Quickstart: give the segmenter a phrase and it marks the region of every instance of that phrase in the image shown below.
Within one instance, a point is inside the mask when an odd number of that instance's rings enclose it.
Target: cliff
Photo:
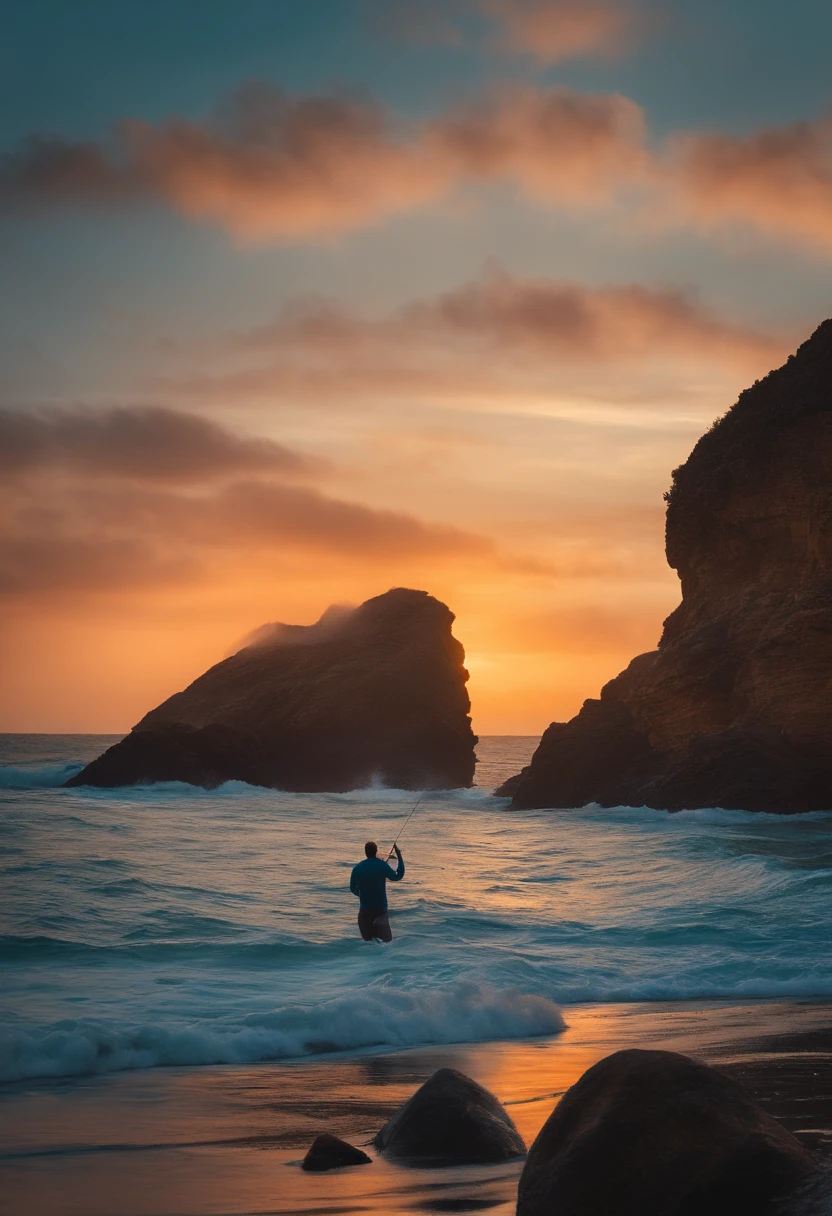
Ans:
[[[422,591],[395,589],[367,601],[353,611],[330,611],[313,627],[277,626],[258,631],[254,642],[214,667],[150,712],[121,740],[66,784],[110,786],[177,780],[211,788],[229,779],[294,791],[346,791],[380,781],[390,786],[410,789],[467,787],[473,783],[475,760],[462,645],[452,636],[453,615],[445,605]]]
[[[832,321],[826,321],[786,364],[743,393],[734,407],[699,440],[687,462],[675,471],[667,498],[666,555],[681,580],[682,604],[666,619],[658,650],[637,657],[570,721],[549,726],[529,766],[497,792],[512,795],[514,807],[575,807],[591,802],[676,809],[714,806],[785,813],[832,808]]]

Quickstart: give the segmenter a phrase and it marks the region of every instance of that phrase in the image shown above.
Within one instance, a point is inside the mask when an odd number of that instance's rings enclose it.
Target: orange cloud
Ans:
[[[72,470],[80,474],[144,480],[184,482],[231,474],[269,472],[290,476],[307,476],[322,470],[322,463],[268,439],[241,437],[202,417],[153,406],[122,406],[96,409],[55,408],[26,412],[0,409],[0,472],[9,475],[27,473],[44,468]]]
[[[832,118],[766,129],[745,137],[716,134],[696,134],[677,139],[673,147],[677,176],[675,184],[680,206],[708,225],[742,221],[772,234],[794,238],[811,245],[832,247]]]
[[[481,0],[482,10],[497,22],[501,29],[501,43],[508,50],[529,55],[543,62],[553,63],[566,59],[596,54],[603,54],[630,49],[638,28],[640,15],[634,5],[614,0]]]
[[[422,558],[501,562],[494,544],[484,537],[458,528],[427,523],[406,513],[379,509],[326,496],[313,490],[259,481],[238,482],[197,493],[114,485],[45,484],[36,481],[23,489],[5,490],[0,508],[0,593],[13,596],[131,586],[138,587],[199,579],[218,561],[231,568],[250,556],[267,555],[275,562],[288,552],[359,557],[366,565],[395,558],[403,562]]]
[[[504,53],[528,55],[541,62],[552,63],[574,58],[615,53],[631,49],[644,24],[642,6],[633,0],[418,0],[365,0],[372,23],[388,35],[409,40],[455,45],[473,42]],[[477,28],[485,20],[486,29]]]
[[[128,155],[155,192],[187,215],[219,222],[238,237],[252,240],[294,237],[347,230],[430,201],[448,188],[448,169],[415,140],[396,133],[378,105],[343,97],[292,98],[263,84],[252,84],[240,90],[212,123],[200,124],[177,118],[158,128],[137,120],[124,125],[124,138]]]
[[[252,559],[280,560],[295,553],[312,562],[335,556],[372,564],[415,561],[483,563],[522,575],[548,573],[546,564],[501,553],[489,537],[458,527],[425,521],[405,511],[365,505],[294,483],[298,477],[319,473],[327,466],[269,439],[241,437],[204,418],[160,408],[75,409],[0,412],[0,459],[5,477],[0,488],[0,595],[15,597],[198,581],[220,562],[226,569]]]
[[[403,325],[460,336],[475,336],[488,343],[499,342],[560,358],[617,360],[643,357],[660,351],[664,354],[700,352],[705,345],[716,358],[742,361],[772,352],[778,345],[770,336],[733,323],[680,289],[626,285],[594,288],[544,279],[522,279],[503,273],[496,273],[443,295],[430,304],[416,305],[402,313]]]
[[[624,98],[583,95],[567,90],[516,89],[456,110],[411,130],[396,129],[377,104],[345,97],[291,97],[262,83],[242,88],[217,114],[202,123],[176,118],[157,126],[135,119],[120,124],[111,150],[89,144],[34,137],[0,162],[0,202],[6,206],[129,202],[160,198],[187,216],[217,222],[243,240],[291,240],[347,231],[437,199],[468,182],[511,180],[533,195],[567,205],[603,199],[605,191],[644,172],[643,121],[638,105]]]
[[[634,285],[593,287],[543,278],[522,278],[497,270],[430,299],[413,302],[378,320],[366,320],[331,301],[315,299],[290,303],[277,322],[228,338],[230,346],[245,350],[306,348],[326,352],[327,356],[379,342],[399,345],[403,339],[441,345],[471,339],[487,344],[502,343],[513,352],[561,358],[613,360],[643,356],[660,350],[662,355],[702,350],[704,344],[720,358],[743,361],[779,349],[781,342],[772,336],[732,322],[679,288]]]
[[[376,103],[345,96],[290,97],[278,89],[255,82],[238,91],[227,104],[202,122],[177,117],[157,125],[136,119],[120,123],[109,146],[32,136],[17,152],[0,157],[0,206],[115,205],[161,200],[187,216],[217,223],[243,241],[303,241],[352,230],[443,199],[462,188],[503,182],[545,206],[575,208],[634,201],[664,225],[746,223],[773,234],[828,248],[832,240],[832,119],[762,130],[745,138],[707,132],[678,134],[654,150],[641,107],[624,96],[579,93],[567,88],[511,87],[454,107],[431,120],[408,127],[394,123]],[[617,4],[489,0],[521,38],[523,30],[573,14],[577,30],[613,22]]]
[[[623,96],[580,94],[565,88],[542,90],[526,87],[511,89],[463,107],[434,123],[425,133],[425,141],[452,170],[456,183],[504,180],[515,183],[530,196],[555,204],[578,205],[588,202],[601,202],[624,186],[643,183],[650,173],[651,161],[645,147],[646,127],[642,108]]]
[[[671,366],[677,382],[684,378],[684,361],[726,369],[743,377],[769,369],[781,355],[785,339],[735,323],[679,289],[631,285],[594,288],[542,278],[521,278],[497,271],[435,297],[413,302],[381,317],[369,318],[329,300],[291,302],[274,323],[212,340],[199,351],[200,372],[167,377],[159,383],[167,391],[214,401],[268,397],[273,402],[302,399],[328,403],[408,397],[450,404],[481,400],[542,400],[564,392],[577,399],[600,397],[632,406],[651,399],[647,382],[634,383],[632,370]],[[631,373],[626,380],[608,373],[626,362]],[[180,352],[194,361],[195,351]]]
[[[212,117],[201,123],[177,117],[157,126],[134,118],[119,124],[110,148],[37,136],[0,161],[0,199],[6,206],[132,202],[160,198],[188,216],[219,222],[234,234],[247,239],[290,239],[352,228],[425,202],[446,188],[446,169],[429,161],[417,144],[394,131],[379,105],[346,97],[290,97],[278,89],[255,83],[243,87]]]

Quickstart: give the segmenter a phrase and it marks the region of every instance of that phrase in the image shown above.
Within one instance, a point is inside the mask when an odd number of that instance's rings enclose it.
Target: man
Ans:
[[[395,871],[384,861],[377,857],[377,844],[370,840],[365,845],[365,859],[353,868],[350,881],[350,891],[360,899],[358,926],[362,937],[366,942],[376,939],[386,942],[392,941],[392,933],[388,919],[386,885],[387,881],[396,882],[401,880],[405,873],[405,866],[401,852],[397,845],[392,846],[398,858],[398,865]]]

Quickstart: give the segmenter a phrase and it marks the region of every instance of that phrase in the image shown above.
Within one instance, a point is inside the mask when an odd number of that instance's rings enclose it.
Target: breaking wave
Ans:
[[[640,808],[512,812],[489,789],[529,759],[535,740],[496,739],[483,752],[489,787],[429,793],[409,823],[414,794],[380,787],[343,794],[290,794],[232,782],[211,791],[176,783],[118,789],[56,788],[113,740],[17,736],[0,753],[0,877],[4,906],[0,968],[0,1078],[6,1081],[164,1066],[254,1062],[344,1052],[556,1034],[563,1026],[560,1009],[580,1003],[728,999],[732,1000],[832,998],[832,815],[774,816],[714,809],[673,814]],[[388,849],[405,823],[406,880],[391,890],[393,943],[385,948],[360,941],[348,879],[368,837]]]
[[[369,1048],[401,1049],[426,1044],[444,1044],[553,1035],[565,1028],[563,1017],[556,1004],[539,996],[494,990],[474,984],[462,984],[454,989],[405,991],[379,988],[309,1006],[290,1006],[270,1013],[250,1015],[238,1020],[208,1020],[175,1027],[147,1024],[130,1026],[98,1020],[66,1020],[47,1026],[7,1029],[0,1033],[0,1081],[6,1082],[41,1077],[61,1077],[153,1067],[261,1062]]]
[[[0,766],[0,789],[16,790],[57,788],[61,786],[85,766],[79,763],[57,763],[31,768],[8,765]]]

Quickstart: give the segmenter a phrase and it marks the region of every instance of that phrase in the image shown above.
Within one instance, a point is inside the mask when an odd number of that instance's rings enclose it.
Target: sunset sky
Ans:
[[[450,604],[468,657],[475,729],[483,733],[534,733],[574,711],[637,652],[652,648],[680,591],[663,555],[663,490],[704,429],[832,312],[832,7],[827,0],[436,0],[6,0],[0,6],[0,686],[0,731],[123,731],[267,621],[312,622],[333,602],[355,603],[396,585],[424,588]]]

